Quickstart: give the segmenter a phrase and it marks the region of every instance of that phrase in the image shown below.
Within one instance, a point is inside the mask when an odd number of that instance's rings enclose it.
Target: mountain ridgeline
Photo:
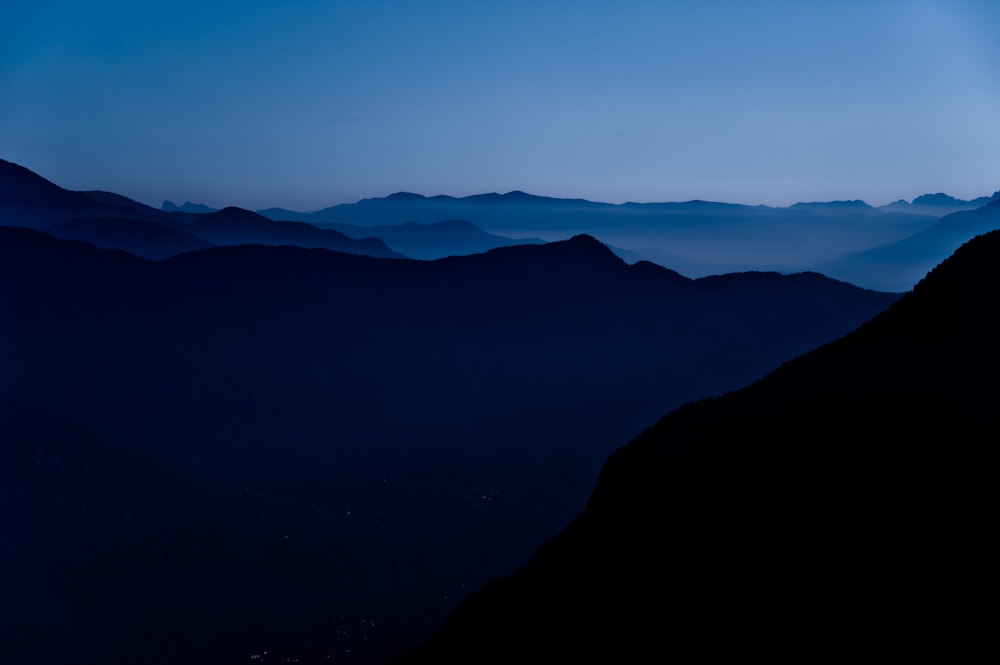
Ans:
[[[1000,232],[993,231],[962,246],[892,307],[850,334],[787,363],[744,389],[684,406],[668,414],[609,458],[585,509],[564,531],[543,545],[526,566],[472,594],[432,639],[398,663],[497,663],[520,659],[562,662],[586,658],[701,659],[765,656],[787,662],[858,654],[960,658],[992,648],[992,628],[985,608],[994,591],[989,530],[995,503],[996,444],[1000,440],[999,371]]]
[[[598,238],[631,263],[644,259],[693,277],[745,271],[816,272],[874,290],[904,292],[963,242],[977,234],[1000,227],[996,203],[1000,193],[964,201],[939,192],[874,208],[861,200],[802,202],[783,208],[703,201],[610,204],[579,199],[561,199],[516,192],[461,197],[427,196],[402,192],[305,213],[273,208],[254,212],[232,207],[222,210],[188,202],[180,207],[167,200],[159,210],[106,191],[70,192],[15,164],[0,160],[0,217],[4,224],[45,230],[62,238],[88,241],[100,247],[121,249],[154,260],[214,245],[258,244],[315,247],[378,257],[406,257],[427,260],[482,252],[498,247],[561,240],[584,233]]]
[[[580,510],[608,453],[671,406],[738,387],[799,353],[846,333],[899,298],[808,274],[748,273],[694,281],[650,263],[629,266],[590,236],[434,261],[380,259],[316,249],[254,245],[209,248],[155,262],[22,228],[0,227],[0,400],[81,443],[65,453],[9,420],[0,425],[0,440],[17,451],[21,472],[1,487],[6,521],[14,523],[4,576],[39,582],[20,591],[24,602],[3,643],[17,654],[58,662],[72,651],[79,662],[134,662],[137,653],[188,662],[239,662],[251,647],[301,656],[305,644],[323,656],[351,651],[355,662],[379,662],[428,634],[467,591],[511,570]],[[42,480],[28,464],[40,444],[42,458],[63,460]],[[71,527],[79,502],[94,507],[81,527]],[[57,626],[45,621],[49,607],[63,608]],[[377,621],[377,635],[358,630],[362,621]]]
[[[303,216],[174,205],[156,209],[110,191],[70,192],[11,162],[0,161],[0,608],[0,662],[129,664],[283,662],[382,664],[418,646],[454,611],[440,632],[407,657],[419,660],[511,660],[520,652],[556,657],[619,649],[663,630],[641,622],[667,622],[682,649],[720,624],[751,643],[770,634],[752,621],[735,626],[766,580],[774,580],[774,598],[800,604],[791,575],[820,584],[818,594],[863,593],[867,573],[854,523],[876,547],[891,548],[891,534],[912,545],[910,506],[891,499],[912,495],[940,537],[966,538],[964,516],[950,533],[940,523],[983,488],[971,472],[987,470],[978,441],[996,434],[994,370],[995,233],[970,242],[909,293],[871,291],[812,271],[743,270],[694,278],[640,257],[649,253],[690,267],[745,264],[727,253],[787,240],[785,259],[811,242],[811,261],[892,242],[920,244],[906,270],[992,225],[998,205],[934,198],[887,212],[858,201],[809,203],[782,209],[704,202],[614,205],[509,193],[455,199],[401,194]],[[666,244],[609,248],[603,235],[653,239]],[[821,638],[790,611],[759,614]],[[908,481],[952,492],[938,511],[936,493],[913,490]],[[812,565],[834,572],[826,583],[813,579]],[[927,209],[969,205],[940,219]]]
[[[955,229],[954,238],[931,235],[921,252],[908,251],[906,241],[948,218],[980,210],[1000,197],[1000,192],[966,201],[939,193],[877,207],[858,200],[798,203],[784,208],[703,201],[610,204],[579,199],[560,199],[513,192],[460,197],[431,196],[403,193],[334,206],[307,214],[272,208],[261,213],[274,219],[293,219],[357,234],[364,228],[395,245],[381,229],[404,222],[426,225],[447,220],[465,219],[490,234],[556,240],[582,233],[596,236],[629,261],[649,260],[692,277],[749,270],[815,271],[865,287],[880,290],[905,291],[962,243],[977,234],[1000,227],[997,218],[983,219],[978,229]]]
[[[235,208],[202,213],[192,213],[174,206],[169,210],[158,210],[114,193],[104,192],[74,192],[66,190],[21,166],[0,160],[0,224],[42,230],[62,238],[87,241],[99,247],[120,249],[154,260],[216,245],[254,244],[317,247],[357,254],[384,257],[402,257],[376,238],[353,239],[333,229],[319,229],[308,224],[275,222],[255,213]]]

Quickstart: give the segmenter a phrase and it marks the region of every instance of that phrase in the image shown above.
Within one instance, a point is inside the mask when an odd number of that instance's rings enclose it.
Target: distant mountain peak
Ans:
[[[202,204],[198,204],[187,201],[180,206],[178,206],[169,200],[164,200],[160,208],[167,212],[205,213],[216,212],[218,209]]]
[[[258,213],[234,206],[228,206],[223,209],[211,212],[204,215],[203,219],[222,220],[234,220],[238,219],[249,220],[263,220],[270,221]]]
[[[595,248],[599,247],[604,249],[608,249],[605,245],[593,236],[588,234],[577,234],[562,242],[572,246],[587,247]]]
[[[834,208],[841,209],[845,208],[858,209],[874,209],[864,201],[859,199],[854,200],[838,200],[814,202],[801,202],[793,204],[792,208],[803,208],[807,207],[822,208]]]
[[[624,260],[615,254],[608,246],[589,234],[579,234],[562,241],[551,242],[541,246],[547,246],[556,250],[557,255],[584,257],[589,261],[596,261],[616,265],[626,265]]]
[[[963,205],[969,202],[961,200],[944,193],[939,192],[932,194],[926,194],[919,196],[913,200],[912,205]]]

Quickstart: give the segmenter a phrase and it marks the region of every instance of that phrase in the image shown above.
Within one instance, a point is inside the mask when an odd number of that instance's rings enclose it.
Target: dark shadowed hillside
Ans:
[[[73,192],[60,187],[22,166],[0,159],[0,224],[11,226],[20,226],[37,229],[43,229],[55,223],[69,219],[94,216],[113,217],[134,217],[138,215],[136,207],[122,202],[130,200],[116,195],[107,196],[103,193],[96,193],[96,197],[80,192]]]
[[[995,590],[989,532],[994,519],[996,445],[1000,438],[997,337],[1000,333],[1000,232],[992,232],[965,244],[888,310],[849,335],[788,363],[743,390],[689,404],[670,413],[610,457],[583,513],[567,529],[540,548],[527,566],[471,595],[432,639],[400,663],[614,660],[709,660],[761,657],[789,662],[868,655],[959,658],[993,648],[988,606]]]
[[[54,224],[46,229],[47,233],[66,240],[79,240],[91,243],[98,247],[120,249],[139,256],[155,260],[166,258],[183,252],[204,249],[215,245],[197,236],[187,232],[181,226],[168,226],[157,222],[124,218],[91,217],[70,219]]]
[[[142,633],[142,641],[178,658],[238,661],[251,648],[343,658],[349,648],[352,662],[378,662],[423,638],[470,589],[510,570],[581,510],[605,458],[666,408],[743,385],[789,358],[846,333],[898,299],[814,275],[744,274],[694,281],[648,262],[629,266],[590,236],[433,261],[373,258],[324,250],[254,245],[211,248],[154,262],[25,229],[0,226],[0,397],[73,424],[113,454],[162,462],[148,482],[144,472],[101,474],[100,495],[145,498],[144,489],[164,482],[181,493],[163,520],[147,519],[139,533],[161,546],[157,574],[174,592],[149,579],[136,595],[88,595],[72,584],[58,588],[61,600],[103,620],[67,627],[67,635],[86,632],[103,650],[78,652],[77,661],[111,663],[107,653],[136,643],[115,632],[129,614],[155,633],[161,606],[180,593],[186,602],[228,618],[224,629],[193,610],[169,611],[183,618],[160,634]],[[118,562],[139,550],[94,536],[73,546],[82,558],[105,555]],[[100,580],[110,591],[147,569],[112,566]],[[71,508],[58,509],[51,519],[19,520],[42,534],[56,532]],[[179,529],[189,505],[214,506],[188,515],[201,534],[194,542]],[[196,589],[217,589],[208,605]],[[113,521],[113,513],[99,512],[95,525]],[[30,542],[49,542],[28,532]]]

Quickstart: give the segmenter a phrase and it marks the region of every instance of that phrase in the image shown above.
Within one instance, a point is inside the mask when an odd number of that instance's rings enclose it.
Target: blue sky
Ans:
[[[257,208],[276,206],[304,210],[400,191],[457,195],[510,190],[617,202],[703,199],[784,206],[799,200],[863,199],[875,205],[939,190],[966,199],[1000,190],[1000,3],[978,0],[628,1],[520,2],[244,0],[240,2],[6,1],[0,27],[0,157],[26,166],[67,188],[112,190],[157,206],[165,199]]]

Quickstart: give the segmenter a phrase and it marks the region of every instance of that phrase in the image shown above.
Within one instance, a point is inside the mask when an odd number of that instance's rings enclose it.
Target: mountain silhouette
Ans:
[[[274,245],[284,244],[323,248],[381,257],[402,257],[376,238],[352,239],[334,230],[320,229],[304,223],[277,223],[254,213],[236,208],[200,215],[180,208],[170,211],[158,210],[115,193],[99,191],[75,192],[64,189],[19,165],[0,160],[0,222],[6,225],[53,231],[58,236],[91,242],[100,247],[122,249],[150,259],[161,259],[181,252],[217,245],[256,243]]]
[[[506,237],[556,242],[581,233],[596,236],[630,260],[648,260],[693,277],[740,271],[818,272],[839,271],[841,264],[865,263],[861,253],[900,241],[930,228],[944,214],[984,205],[997,195],[964,201],[942,194],[931,194],[877,208],[858,200],[799,203],[783,208],[705,201],[618,204],[538,196],[520,191],[481,194],[463,197],[431,196],[403,192],[303,213],[274,208],[260,211],[261,216],[272,221],[305,223],[321,229],[346,231],[351,241],[304,227],[270,226],[247,210],[243,217],[205,221],[196,229],[206,207],[168,205],[161,211],[111,192],[70,192],[17,165],[5,161],[0,167],[0,219],[6,224],[44,230],[56,223],[83,218],[127,218],[154,223],[197,236],[213,245],[252,243],[301,245],[380,256],[405,255],[429,260],[450,255],[474,253],[517,242]],[[858,286],[906,291],[923,274],[919,272],[898,280],[890,266],[883,277],[872,263],[857,271]],[[168,256],[172,249],[138,246],[123,239],[122,250],[131,247],[148,258]],[[104,247],[120,234],[94,228],[93,242]],[[483,232],[477,239],[471,230],[453,227],[461,219]],[[851,268],[833,274],[839,279],[854,279]],[[951,245],[936,250],[942,259],[955,245]],[[393,245],[393,241],[404,244],[413,254]]]
[[[838,212],[847,211],[875,213],[879,211],[861,200],[840,200],[836,201],[816,202],[802,202],[796,203],[791,206],[792,209],[809,210],[822,213],[834,211]]]
[[[121,208],[130,209],[139,213],[141,217],[150,217],[161,219],[165,217],[163,212],[145,204],[141,203],[122,195],[112,192],[98,190],[83,191],[82,193],[99,202],[113,205]]]
[[[199,216],[190,226],[191,232],[217,245],[263,244],[268,245],[291,245],[307,248],[320,248],[384,258],[403,258],[401,254],[390,250],[381,239],[371,237],[356,239],[350,238],[336,230],[319,228],[302,222],[276,222],[254,212],[235,207],[228,207],[219,211]]]
[[[994,506],[995,445],[1000,438],[1000,416],[996,408],[1000,311],[993,305],[1000,285],[1000,232],[994,231],[965,243],[891,307],[850,334],[788,362],[744,389],[677,408],[609,457],[585,509],[565,530],[540,547],[527,565],[469,595],[434,636],[397,663],[508,662],[512,660],[573,661],[586,658],[695,660],[762,656],[787,662],[860,653],[959,658],[991,648],[993,630],[981,605],[992,593],[988,527]]]
[[[75,645],[78,662],[240,662],[252,647],[302,658],[352,649],[356,662],[380,662],[425,638],[467,592],[510,570],[580,511],[607,456],[665,410],[744,385],[787,360],[850,331],[899,299],[812,274],[749,273],[694,280],[646,261],[630,266],[591,236],[428,261],[388,259],[290,246],[241,245],[209,248],[155,261],[23,228],[0,227],[0,399],[48,415],[95,442],[96,503],[106,496],[125,505],[147,505],[129,528],[113,531],[114,511],[95,514],[92,540],[85,527],[69,553],[44,549],[33,568],[31,550],[16,544],[8,570],[33,570],[31,579],[51,579],[39,597],[75,610],[50,626],[18,624],[24,634],[49,636],[29,644],[36,662],[65,662],[63,645]],[[56,512],[26,507],[8,519],[30,528],[16,542],[47,543],[74,514],[77,492],[70,487]],[[173,494],[165,506],[143,490],[166,485]],[[220,224],[254,217],[237,210],[219,213]],[[134,533],[136,541],[100,538],[101,533]],[[123,453],[101,473],[102,459]],[[64,453],[86,461],[90,452]]]
[[[930,228],[896,242],[849,255],[821,268],[824,273],[868,288],[900,292],[908,290],[934,267],[971,238],[1000,227],[1000,200],[995,200],[979,208],[957,212],[944,216]]]
[[[420,224],[413,222],[395,225],[363,226],[337,223],[319,224],[322,228],[331,228],[353,238],[377,237],[409,258],[431,260],[451,256],[481,253],[494,248],[518,244],[539,244],[544,242],[538,239],[514,239],[487,233],[467,221],[461,220],[451,220],[428,224]]]
[[[984,196],[969,200],[962,200],[943,193],[926,194],[916,197],[911,203],[901,199],[885,206],[881,206],[879,210],[912,213],[932,214],[940,217],[961,211],[972,210],[984,206],[990,202],[1000,198],[1000,190],[989,196]]]
[[[396,226],[406,223],[430,224],[457,219],[465,220],[488,233],[509,237],[531,237],[554,242],[580,233],[592,235],[630,255],[660,263],[663,256],[678,257],[687,275],[696,277],[736,270],[781,270],[787,272],[813,270],[848,253],[899,240],[931,226],[939,216],[915,211],[881,211],[859,200],[806,203],[780,208],[696,200],[687,202],[610,204],[579,199],[559,199],[514,192],[475,195],[462,198],[404,193],[329,207],[309,214],[275,209],[260,211],[270,218],[305,221],[318,225],[348,225],[364,227]],[[661,263],[665,267],[676,269],[676,265]]]
[[[171,212],[181,212],[201,214],[216,212],[219,210],[203,204],[196,204],[189,201],[179,206],[168,200],[164,200],[161,207],[164,211]]]
[[[84,193],[70,191],[60,187],[22,166],[0,159],[0,219],[4,225],[43,229],[52,224],[66,219],[90,216],[109,216],[120,217],[135,214],[129,208],[98,200]]]
[[[45,230],[54,236],[68,240],[80,240],[90,242],[98,247],[120,249],[144,258],[155,260],[166,258],[183,252],[204,249],[215,245],[191,233],[156,222],[122,218],[89,217],[63,221],[49,227]]]

